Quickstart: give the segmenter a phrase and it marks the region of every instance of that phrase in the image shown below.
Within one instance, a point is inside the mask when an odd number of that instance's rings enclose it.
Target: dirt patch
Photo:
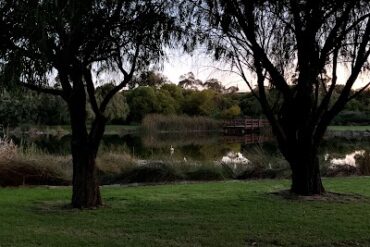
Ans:
[[[369,203],[370,202],[370,198],[362,195],[356,194],[350,194],[331,192],[327,192],[321,195],[302,196],[292,193],[288,190],[282,190],[284,191],[279,191],[271,193],[272,194],[279,197],[289,200],[313,201],[333,202],[338,203],[346,203],[361,202],[365,202]]]
[[[367,247],[370,245],[370,241],[368,240],[346,240],[344,241],[334,242],[330,243],[326,243],[314,246],[313,247],[349,247],[357,246],[360,247]]]
[[[29,209],[35,213],[44,214],[51,214],[72,213],[77,213],[82,211],[83,210],[94,210],[99,209],[110,208],[109,205],[104,205],[99,207],[93,208],[87,208],[83,209],[73,208],[69,201],[44,201],[36,203]]]

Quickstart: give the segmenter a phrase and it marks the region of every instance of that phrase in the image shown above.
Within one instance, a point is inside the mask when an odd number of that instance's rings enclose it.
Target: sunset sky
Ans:
[[[164,63],[162,73],[169,78],[170,81],[176,84],[180,81],[179,77],[189,72],[193,72],[195,76],[203,81],[213,78],[219,79],[225,87],[238,86],[241,91],[247,91],[248,89],[244,81],[240,77],[234,73],[230,72],[230,66],[224,63],[213,61],[211,55],[206,55],[201,51],[195,52],[192,56],[173,50],[168,53],[168,60]],[[338,83],[343,84],[348,77],[348,70],[343,66],[339,66],[338,73]],[[370,80],[370,76],[361,75],[358,79],[354,87],[356,89],[366,84]]]

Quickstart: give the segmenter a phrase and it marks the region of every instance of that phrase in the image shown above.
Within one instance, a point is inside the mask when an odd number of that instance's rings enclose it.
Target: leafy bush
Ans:
[[[350,111],[343,111],[335,117],[332,123],[334,125],[369,125],[370,123],[370,116],[368,112]]]

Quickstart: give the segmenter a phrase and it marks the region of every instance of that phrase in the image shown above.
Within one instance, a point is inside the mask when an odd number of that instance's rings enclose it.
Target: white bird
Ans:
[[[171,144],[170,149],[170,156],[172,156],[173,155],[175,150]]]
[[[187,162],[187,158],[185,157],[183,158],[184,162]]]
[[[324,155],[324,160],[327,161],[329,159],[330,155],[328,153]]]
[[[271,163],[268,163],[268,166],[271,171],[272,167]]]

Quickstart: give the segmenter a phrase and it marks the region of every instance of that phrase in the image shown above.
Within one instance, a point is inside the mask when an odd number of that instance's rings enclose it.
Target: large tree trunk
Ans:
[[[324,194],[325,190],[322,184],[318,158],[315,154],[310,157],[307,156],[299,158],[293,163],[290,164],[292,169],[292,179],[291,192],[300,195],[306,195],[304,196],[313,195],[319,195]]]
[[[319,195],[324,194],[325,190],[322,183],[320,171],[319,161],[317,147],[313,146],[313,144],[309,145],[305,144],[306,145],[297,145],[296,144],[294,148],[290,148],[291,152],[289,154],[286,158],[290,165],[292,173],[292,177],[291,192],[296,194],[305,196],[314,195]]]
[[[96,175],[97,171],[95,159],[95,155],[92,154],[89,148],[81,146],[76,142],[72,144],[73,170],[73,183],[72,206],[75,208],[89,208],[98,207],[102,205],[102,201],[99,187]]]
[[[72,133],[72,139],[71,144],[73,163],[73,185],[72,206],[75,208],[91,208],[101,206],[102,202],[100,191],[97,179],[96,155],[100,141],[98,138],[101,138],[102,134],[89,136],[87,131],[86,122],[86,98],[84,90],[77,90],[75,89],[69,100],[69,105]],[[102,129],[104,133],[104,127]]]

